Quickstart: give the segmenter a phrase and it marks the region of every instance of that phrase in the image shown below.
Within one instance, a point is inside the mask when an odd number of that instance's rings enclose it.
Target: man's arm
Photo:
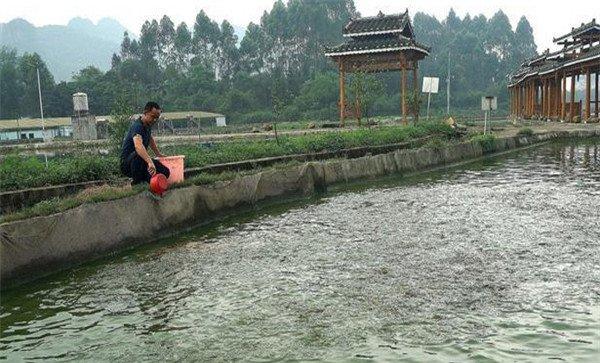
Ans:
[[[150,147],[154,152],[157,157],[162,157],[164,156],[159,150],[156,144],[155,139],[151,136],[149,141],[149,145]]]
[[[156,168],[152,160],[143,144],[143,141],[141,135],[137,134],[133,136],[133,140],[136,153],[147,163],[148,167],[148,171],[152,177],[156,172]]]

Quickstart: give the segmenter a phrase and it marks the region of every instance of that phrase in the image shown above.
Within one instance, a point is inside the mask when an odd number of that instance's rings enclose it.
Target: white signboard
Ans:
[[[487,111],[496,110],[497,108],[497,97],[491,96],[486,96],[481,98],[481,106],[483,111]]]
[[[434,94],[438,93],[439,79],[438,77],[423,77],[422,90],[423,93],[434,93]]]
[[[216,124],[217,126],[222,127],[226,126],[226,118],[223,116],[220,116],[216,117]]]

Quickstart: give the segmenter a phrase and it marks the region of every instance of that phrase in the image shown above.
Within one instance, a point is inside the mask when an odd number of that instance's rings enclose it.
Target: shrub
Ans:
[[[491,134],[479,134],[472,137],[471,140],[472,141],[478,142],[482,147],[484,152],[486,153],[493,152],[494,150],[494,146],[495,136]]]

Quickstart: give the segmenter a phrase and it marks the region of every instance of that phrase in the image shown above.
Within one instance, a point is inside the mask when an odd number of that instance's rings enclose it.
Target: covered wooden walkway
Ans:
[[[520,69],[513,74],[509,83],[510,113],[517,118],[533,118],[559,120],[571,122],[593,122],[598,120],[599,114],[599,103],[598,88],[600,68],[600,26],[594,20],[577,28],[573,28],[569,33],[554,39],[554,43],[563,47],[559,50],[554,52],[547,50],[542,54],[523,63]],[[576,99],[576,84],[582,77],[584,81],[583,96],[580,100]],[[592,84],[594,90],[592,94]]]

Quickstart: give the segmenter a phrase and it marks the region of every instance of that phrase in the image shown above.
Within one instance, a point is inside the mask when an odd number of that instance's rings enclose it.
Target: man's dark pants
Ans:
[[[129,177],[133,178],[132,185],[138,184],[144,182],[149,183],[151,176],[148,170],[146,162],[135,152],[132,152],[125,160],[121,160],[120,168],[122,173]],[[163,174],[168,178],[170,174],[169,169],[156,159],[152,159],[156,168],[156,172]]]

